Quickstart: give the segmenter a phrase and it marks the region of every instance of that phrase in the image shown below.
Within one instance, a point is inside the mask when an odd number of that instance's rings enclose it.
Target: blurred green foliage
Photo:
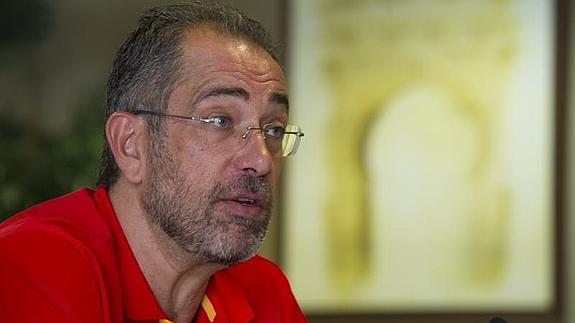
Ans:
[[[85,102],[75,110],[76,114],[68,127],[57,134],[48,135],[36,129],[25,122],[19,121],[4,113],[0,115],[0,221],[27,207],[42,201],[71,191],[83,186],[94,187],[97,179],[97,173],[99,165],[99,157],[103,141],[102,129],[103,125],[103,110],[101,98],[95,98]]]

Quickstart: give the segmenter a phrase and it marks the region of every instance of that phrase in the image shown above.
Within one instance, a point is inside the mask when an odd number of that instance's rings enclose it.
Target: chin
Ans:
[[[206,254],[204,254],[206,261],[228,266],[245,261],[254,256],[260,248],[262,243],[261,239],[254,237],[244,237],[234,237],[232,238],[228,237],[212,244]]]

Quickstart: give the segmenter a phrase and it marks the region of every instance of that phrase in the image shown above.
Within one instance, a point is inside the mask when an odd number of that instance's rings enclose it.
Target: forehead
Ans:
[[[285,77],[283,71],[277,62],[262,48],[245,39],[221,34],[208,27],[203,27],[187,31],[182,44],[183,52],[183,78],[188,81],[209,82],[235,81],[255,85],[261,85],[277,91],[286,92]]]

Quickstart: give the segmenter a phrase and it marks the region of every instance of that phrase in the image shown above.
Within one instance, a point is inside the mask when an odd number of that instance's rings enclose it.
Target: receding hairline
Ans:
[[[179,44],[181,52],[178,58],[180,66],[179,71],[179,75],[175,84],[175,88],[181,82],[187,80],[181,73],[188,68],[197,65],[202,65],[206,62],[197,61],[197,57],[192,57],[208,48],[202,47],[202,43],[217,42],[226,45],[226,38],[233,42],[237,41],[246,43],[251,49],[255,50],[256,55],[262,54],[271,65],[270,69],[274,69],[281,74],[281,82],[286,85],[286,79],[285,70],[275,57],[264,47],[247,37],[240,34],[231,33],[224,30],[218,30],[215,24],[203,23],[199,25],[190,26],[182,31],[182,36]],[[287,91],[287,88],[283,90]]]
[[[183,46],[186,41],[189,40],[193,41],[195,37],[207,36],[206,38],[213,36],[217,37],[226,38],[243,41],[250,44],[259,49],[267,55],[285,72],[283,67],[274,53],[261,44],[240,32],[234,32],[217,23],[211,22],[202,22],[196,24],[187,26],[182,33],[182,36],[180,46]]]

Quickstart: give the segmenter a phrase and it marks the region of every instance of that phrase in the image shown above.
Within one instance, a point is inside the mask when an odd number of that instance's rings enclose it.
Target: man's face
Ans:
[[[281,165],[281,154],[271,150],[259,131],[253,130],[247,138],[240,138],[247,127],[260,127],[266,124],[287,124],[287,91],[282,70],[269,54],[262,49],[246,41],[231,37],[221,36],[207,29],[188,33],[184,45],[182,81],[174,91],[169,100],[167,114],[205,118],[217,117],[218,122],[230,123],[232,130],[225,133],[204,122],[164,117],[166,137],[150,141],[148,170],[142,202],[152,221],[182,248],[199,260],[227,265],[247,259],[257,251],[264,237],[272,207],[272,193],[278,179]]]

